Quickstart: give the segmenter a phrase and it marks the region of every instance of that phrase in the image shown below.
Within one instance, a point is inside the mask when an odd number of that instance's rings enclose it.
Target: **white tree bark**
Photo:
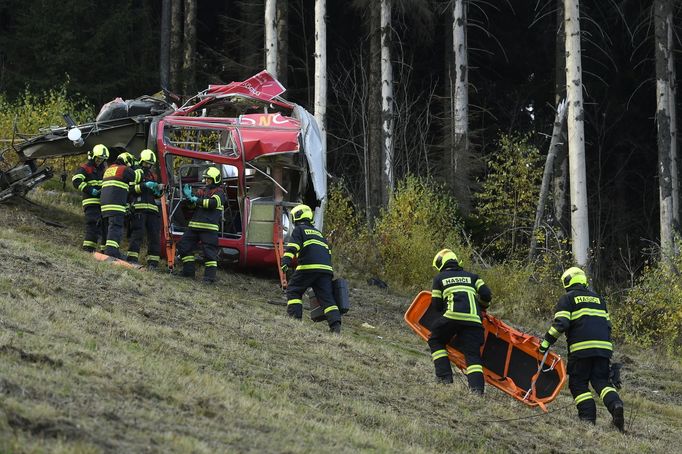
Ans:
[[[326,0],[316,0],[315,5],[315,83],[314,106],[314,114],[320,130],[323,148],[323,154],[326,170],[326,149],[327,151],[326,124],[327,90],[326,25],[325,17],[326,13]]]
[[[582,91],[583,85],[582,81],[579,0],[565,0],[566,74],[568,109],[569,176],[570,182],[572,252],[575,262],[580,266],[584,267],[588,265],[589,251],[589,233],[586,172],[585,162],[584,120],[583,95]]]
[[[669,33],[672,23],[672,9],[670,0],[654,0],[653,6],[654,10],[655,34],[656,82],[657,110],[656,114],[658,147],[658,163],[660,214],[660,235],[661,259],[665,262],[669,262],[672,258],[674,245],[673,240],[673,207],[671,166],[671,118],[670,114],[671,94],[669,68],[670,52]]]
[[[391,196],[394,188],[394,179],[393,118],[393,104],[394,100],[393,87],[393,74],[391,56],[391,0],[381,0],[381,85],[382,107],[382,132],[384,161],[383,170],[383,185],[385,189],[384,198],[384,204],[386,204]]]
[[[277,77],[277,58],[278,54],[277,37],[277,24],[276,20],[277,2],[276,0],[266,0],[265,5],[265,46],[266,70],[275,77]]]
[[[453,50],[455,57],[455,104],[454,108],[455,126],[455,133],[458,138],[463,136],[466,137],[468,133],[468,55],[466,29],[467,18],[466,17],[466,0],[455,0],[453,12]],[[453,167],[456,168],[455,162]]]

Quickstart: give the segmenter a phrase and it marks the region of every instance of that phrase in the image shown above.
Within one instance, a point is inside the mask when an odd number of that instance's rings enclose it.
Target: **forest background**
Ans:
[[[370,68],[376,31],[373,21],[379,1],[327,1],[327,75],[329,82],[327,121],[328,170],[333,180],[328,232],[347,264],[365,263],[365,272],[391,278],[401,287],[423,286],[428,267],[411,270],[410,259],[431,256],[442,246],[457,248],[472,266],[495,267],[488,275],[502,293],[519,294],[509,286],[529,286],[551,278],[554,288],[562,267],[571,264],[565,147],[554,168],[553,192],[540,235],[533,231],[533,219],[558,100],[565,96],[564,51],[560,44],[563,1],[541,0],[469,1],[467,12],[470,154],[466,158],[466,184],[453,184],[444,161],[451,140],[452,2],[435,0],[401,0],[392,2],[391,40],[394,87],[394,131],[396,192],[379,213],[367,210],[367,154],[375,153],[369,135]],[[622,300],[629,309],[627,331],[651,342],[666,341],[671,349],[678,345],[682,300],[668,273],[656,267],[659,239],[659,193],[657,159],[655,38],[652,2],[644,0],[582,0],[581,6],[583,85],[591,270],[596,287]],[[160,90],[161,1],[0,0],[0,100],[6,112],[51,100],[94,116],[99,106],[117,96],[128,99]],[[264,1],[172,0],[179,8],[182,43],[171,43],[171,73],[167,89],[185,98],[212,84],[244,79],[264,69]],[[287,89],[286,98],[314,110],[314,0],[279,0],[279,23],[285,58],[277,76]],[[527,258],[531,239],[541,239],[540,253],[530,264]],[[668,320],[651,331],[641,326],[652,315]],[[25,134],[48,124],[37,121],[25,126]],[[673,23],[679,25],[679,2],[673,1]],[[420,237],[406,219],[425,230]],[[358,261],[369,249],[376,257]],[[192,53],[182,56],[188,40]],[[674,42],[679,48],[679,37],[674,28]],[[5,129],[0,139],[10,139]]]

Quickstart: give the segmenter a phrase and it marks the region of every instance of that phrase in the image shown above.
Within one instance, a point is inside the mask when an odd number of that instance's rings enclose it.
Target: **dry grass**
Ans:
[[[682,442],[682,391],[678,379],[682,365],[633,348],[619,349],[619,357],[626,360],[624,397],[629,433],[622,436],[610,427],[607,411],[600,406],[597,427],[585,427],[577,422],[569,393],[565,390],[546,415],[526,407],[490,388],[484,400],[469,396],[461,379],[449,388],[432,384],[432,367],[425,343],[415,336],[401,319],[410,299],[354,283],[351,294],[353,309],[345,321],[342,337],[328,335],[325,325],[286,319],[283,307],[265,303],[283,298],[274,278],[219,271],[220,282],[212,287],[160,273],[127,270],[96,261],[80,250],[80,209],[66,196],[38,193],[32,198],[50,208],[0,205],[0,452],[207,452],[604,452],[663,452]],[[48,226],[36,218],[60,221],[66,228]],[[376,328],[362,328],[364,321]]]

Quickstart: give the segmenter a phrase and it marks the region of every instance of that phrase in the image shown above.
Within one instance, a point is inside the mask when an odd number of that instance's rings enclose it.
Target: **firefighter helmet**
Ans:
[[[212,166],[207,168],[204,172],[202,176],[202,179],[210,178],[213,182],[213,184],[219,184],[221,181],[221,173],[219,169],[215,167]]]
[[[128,152],[124,152],[120,154],[119,154],[117,158],[117,160],[127,166],[133,166],[135,162],[134,158],[132,154]]]
[[[561,277],[561,281],[564,288],[568,288],[575,284],[587,285],[587,278],[583,270],[577,267],[571,267],[564,272]]]
[[[156,157],[153,151],[149,149],[145,149],[141,151],[140,156],[140,162],[145,164],[154,165],[156,162]]]
[[[312,221],[313,215],[311,208],[307,205],[303,204],[299,204],[291,210],[292,218],[294,222],[298,222],[304,220]]]
[[[96,159],[107,160],[109,156],[109,150],[105,145],[101,144],[96,144],[93,148],[88,154],[88,159]]]
[[[439,271],[443,270],[442,269],[448,262],[453,261],[458,264],[459,260],[455,253],[449,249],[443,249],[437,253],[433,260],[433,266]]]

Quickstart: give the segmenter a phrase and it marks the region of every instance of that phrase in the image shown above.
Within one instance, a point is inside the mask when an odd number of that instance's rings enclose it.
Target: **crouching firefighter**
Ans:
[[[492,299],[492,292],[480,277],[463,269],[455,253],[449,249],[443,249],[434,256],[433,265],[439,273],[433,278],[431,307],[443,315],[433,324],[428,342],[434,364],[437,382],[449,384],[453,382],[453,374],[446,346],[455,335],[454,344],[464,355],[467,367],[466,371],[469,389],[476,394],[483,395],[484,389],[483,369],[480,353],[480,348],[484,342],[484,332],[482,324],[481,314],[489,305]]]
[[[225,201],[224,191],[220,185],[222,178],[220,170],[215,167],[208,167],[202,176],[205,186],[194,195],[189,185],[185,185],[183,192],[188,202],[195,206],[195,210],[191,220],[177,247],[183,265],[182,276],[195,278],[195,260],[194,251],[200,241],[203,249],[205,273],[202,280],[207,283],[212,283],[216,280],[218,249],[218,237]]]
[[[72,178],[72,182],[75,188],[82,192],[83,196],[82,204],[84,212],[85,222],[85,235],[82,247],[86,252],[94,252],[97,247],[98,237],[106,242],[106,230],[101,219],[100,198],[103,174],[105,170],[106,164],[109,154],[107,147],[101,144],[96,144],[88,154],[88,160],[79,167],[75,172]]]
[[[554,343],[562,333],[566,334],[569,354],[567,368],[569,376],[569,388],[576,404],[579,418],[592,424],[596,423],[596,405],[588,386],[590,383],[612,416],[613,423],[619,431],[624,432],[624,418],[623,403],[618,393],[609,381],[610,361],[613,350],[611,339],[611,322],[605,301],[598,295],[587,288],[587,279],[584,271],[575,266],[565,271],[561,277],[562,284],[566,291],[560,298],[556,306],[553,323],[544,337],[539,349],[542,354]]]
[[[160,231],[161,227],[160,204],[159,200],[161,196],[163,186],[159,184],[159,180],[152,167],[156,164],[156,156],[152,150],[146,149],[140,153],[141,181],[131,187],[133,210],[131,216],[131,223],[132,231],[127,256],[128,262],[138,263],[140,250],[146,231],[147,249],[147,268],[154,269],[158,267],[160,256]]]
[[[124,223],[124,219],[128,204],[128,198],[130,185],[138,182],[138,176],[133,169],[126,164],[127,159],[124,153],[118,156],[114,164],[108,167],[104,173],[103,178],[101,198],[101,208],[102,216],[108,224],[108,228],[106,244],[105,254],[117,258],[121,258],[121,254],[119,248],[123,237]]]
[[[313,213],[309,206],[301,204],[292,209],[291,215],[295,225],[290,241],[287,243],[281,266],[285,273],[292,264],[293,258],[297,256],[297,267],[287,287],[287,311],[288,315],[297,319],[302,319],[302,297],[307,288],[312,288],[322,307],[331,332],[340,333],[341,329],[341,315],[334,298],[332,283],[333,273],[330,250],[326,240],[320,232],[312,225]]]

